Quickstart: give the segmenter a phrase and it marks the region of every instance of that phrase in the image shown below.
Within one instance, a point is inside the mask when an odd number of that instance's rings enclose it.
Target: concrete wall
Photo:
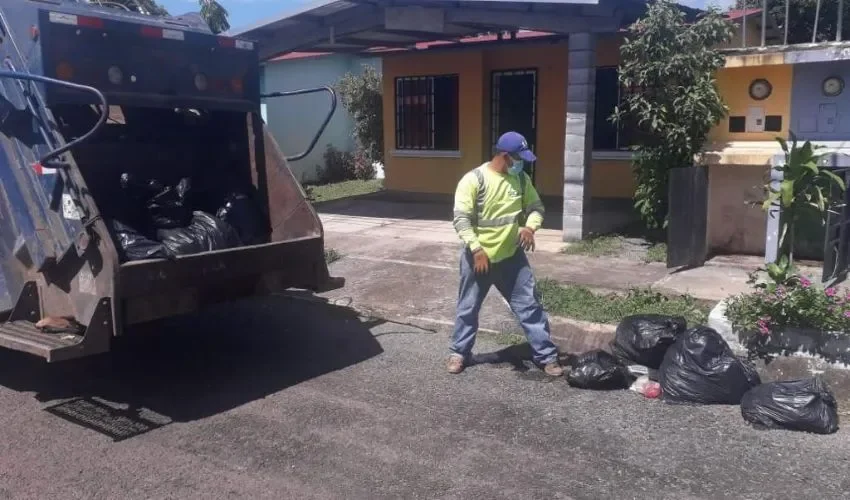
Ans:
[[[362,71],[362,64],[368,64],[380,71],[382,62],[376,58],[363,58],[341,54],[268,62],[265,66],[262,86],[266,92],[283,91],[322,86],[332,86],[347,73]],[[266,101],[268,125],[285,155],[298,154],[305,150],[316,133],[329,108],[329,100],[326,93],[271,99]],[[298,179],[304,181],[316,180],[318,166],[324,166],[323,155],[328,145],[350,152],[355,145],[351,135],[353,123],[350,117],[340,103],[334,116],[312,152],[304,159],[290,163],[290,167]]]
[[[846,141],[850,140],[850,88],[845,87],[842,93],[834,97],[824,96],[822,90],[822,82],[829,76],[840,76],[846,83],[850,82],[850,61],[834,61],[836,62],[799,64],[794,66],[793,90],[791,97],[791,129],[800,140]]]
[[[735,165],[718,165],[709,167],[708,245],[711,252],[728,253],[761,254],[765,250],[766,216],[760,206],[753,206],[752,202],[759,200],[763,197],[762,187],[769,172],[769,167],[763,166]]]

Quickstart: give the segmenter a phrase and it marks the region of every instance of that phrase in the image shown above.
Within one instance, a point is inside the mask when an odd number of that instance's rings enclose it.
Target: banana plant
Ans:
[[[810,141],[806,141],[802,146],[798,146],[796,136],[792,133],[790,137],[792,142],[790,146],[783,138],[777,138],[785,155],[785,164],[774,168],[783,174],[782,180],[775,187],[772,182],[765,185],[767,195],[763,203],[763,210],[768,211],[774,204],[781,207],[780,223],[781,233],[779,243],[778,262],[783,262],[782,268],[793,267],[794,240],[796,224],[806,212],[817,211],[824,223],[831,206],[830,195],[835,191],[843,193],[846,188],[844,180],[829,169],[820,166],[819,161],[823,155],[816,151],[821,147],[812,145]]]

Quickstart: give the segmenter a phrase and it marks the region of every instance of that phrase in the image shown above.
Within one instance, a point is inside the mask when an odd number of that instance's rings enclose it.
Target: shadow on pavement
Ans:
[[[486,364],[493,365],[510,365],[513,371],[521,372],[525,372],[529,371],[532,364],[532,353],[530,347],[527,343],[516,344],[494,352],[474,354],[470,362],[470,366]]]
[[[16,352],[0,350],[0,384],[17,391],[33,391],[38,401],[54,403],[46,411],[119,440],[135,436],[175,421],[184,422],[211,416],[264,397],[313,378],[365,361],[384,352],[370,330],[383,320],[364,321],[354,311],[323,302],[278,296],[224,305],[201,314],[168,319],[134,329],[115,341],[111,352],[100,356],[53,364]]]

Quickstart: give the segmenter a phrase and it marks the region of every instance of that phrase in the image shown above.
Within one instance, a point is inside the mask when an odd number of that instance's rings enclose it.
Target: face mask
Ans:
[[[521,160],[514,160],[512,164],[508,169],[508,173],[515,176],[519,175],[524,169],[524,162]]]

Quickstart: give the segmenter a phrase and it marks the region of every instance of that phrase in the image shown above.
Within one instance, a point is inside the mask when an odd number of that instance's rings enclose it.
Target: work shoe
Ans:
[[[549,363],[544,366],[543,370],[548,376],[555,377],[560,377],[563,375],[564,371],[560,364],[556,361]]]
[[[461,355],[454,354],[449,357],[447,365],[447,369],[449,373],[453,374],[457,374],[461,373],[464,369],[464,359]]]

